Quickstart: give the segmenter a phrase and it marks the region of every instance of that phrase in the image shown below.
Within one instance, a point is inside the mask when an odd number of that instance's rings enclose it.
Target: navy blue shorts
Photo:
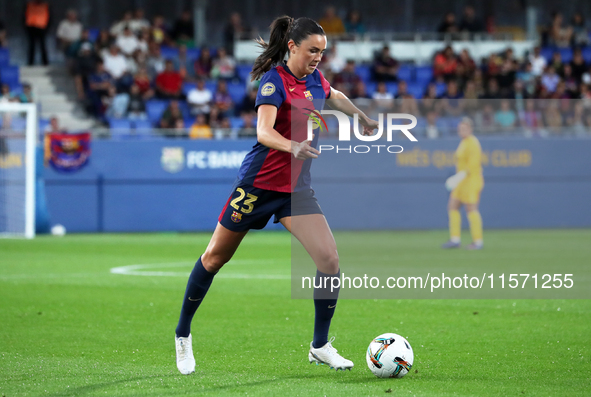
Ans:
[[[218,219],[223,226],[232,231],[239,232],[254,229],[263,229],[274,214],[274,223],[278,223],[280,219],[290,216],[314,214],[323,214],[312,189],[291,193],[278,192],[262,189],[237,181],[232,188],[232,192]],[[295,209],[292,214],[292,203]]]

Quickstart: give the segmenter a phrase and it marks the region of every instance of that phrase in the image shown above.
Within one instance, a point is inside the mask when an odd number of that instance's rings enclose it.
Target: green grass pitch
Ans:
[[[194,321],[192,329],[197,366],[195,374],[183,377],[176,370],[173,337],[189,270],[209,240],[209,234],[141,234],[69,235],[63,238],[41,237],[31,240],[0,240],[0,396],[158,396],[196,395],[313,396],[489,396],[591,396],[591,301],[583,300],[340,300],[331,329],[338,351],[355,362],[353,371],[337,372],[308,363],[307,352],[312,335],[313,309],[312,301],[290,299],[290,236],[283,232],[261,232],[248,235],[234,259],[216,278]],[[499,258],[508,263],[538,256],[543,248],[545,260],[558,262],[573,260],[589,266],[591,230],[541,230],[537,231],[486,231],[487,248],[475,254],[492,263]],[[365,351],[372,338],[383,332],[395,332],[407,337],[414,349],[415,361],[411,373],[402,379],[376,379],[365,364]],[[409,267],[413,261],[468,261],[475,256],[459,250],[442,256],[438,245],[447,238],[445,231],[363,233],[364,238],[391,235],[391,247]],[[120,275],[110,270],[123,267]]]

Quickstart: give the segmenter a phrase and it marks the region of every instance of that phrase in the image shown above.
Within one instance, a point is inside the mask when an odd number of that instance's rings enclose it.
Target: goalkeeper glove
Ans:
[[[445,186],[448,191],[452,191],[454,189],[464,180],[467,175],[466,171],[461,171],[448,178],[445,183]]]

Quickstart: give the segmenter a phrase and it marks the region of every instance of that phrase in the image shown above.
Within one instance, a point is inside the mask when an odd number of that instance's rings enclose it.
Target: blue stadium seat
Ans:
[[[109,126],[112,130],[116,130],[113,132],[116,134],[130,134],[131,132],[131,121],[127,119],[116,119],[112,118],[108,120]]]
[[[409,65],[401,65],[398,70],[398,72],[397,77],[401,80],[408,82],[412,80],[413,80],[413,66]]]
[[[98,38],[100,34],[100,29],[98,28],[88,28],[89,32],[89,40],[94,43]]]
[[[161,56],[165,59],[178,59],[179,53],[178,49],[177,48],[161,46]]]
[[[16,66],[4,66],[0,67],[0,81],[7,84],[11,85],[11,87],[16,84],[19,83],[19,68]]]
[[[11,119],[11,123],[10,125],[12,130],[19,131],[24,131],[26,128],[26,119],[21,117],[14,117]]]
[[[200,54],[200,49],[198,48],[187,48],[187,58],[194,60],[198,59]]]
[[[140,134],[144,134],[150,131],[150,133],[153,127],[152,124],[149,120],[132,120],[131,123],[133,128],[140,131],[137,132]]]
[[[248,64],[246,65],[238,65],[236,68],[236,73],[238,77],[239,77],[241,81],[246,82],[250,80],[250,73],[252,69],[252,65]]]
[[[184,118],[190,117],[190,109],[188,103],[185,101],[178,101],[180,110],[183,115]]]
[[[582,55],[586,63],[591,63],[591,46],[586,46],[582,51]]]
[[[371,80],[371,70],[370,66],[364,65],[359,65],[357,66],[356,67],[356,74],[365,82],[367,82]]]
[[[169,103],[167,101],[154,99],[146,101],[146,112],[148,119],[154,125],[156,126]]]
[[[39,132],[40,134],[44,133],[46,129],[50,124],[50,120],[46,119],[41,119],[40,117],[39,122]]]
[[[416,83],[408,83],[407,86],[407,90],[414,98],[418,99],[422,98],[425,92],[426,86],[424,83],[420,83],[418,82]]]
[[[196,84],[194,83],[188,83],[184,82],[182,87],[182,91],[184,95],[188,95],[189,91],[190,91],[196,87]]]
[[[194,117],[184,117],[184,124],[185,128],[190,128],[194,123],[196,118]]]
[[[246,88],[244,84],[242,83],[228,83],[227,86],[229,95],[230,95],[232,99],[235,104],[240,104],[243,100],[246,94]]]
[[[205,83],[205,87],[213,93],[214,95],[217,90],[217,82],[214,80],[210,80]]]
[[[6,48],[0,48],[0,67],[4,66],[8,66],[10,62],[10,54],[8,49]]]
[[[242,128],[244,125],[244,121],[239,117],[231,117],[230,120],[230,124],[231,128]]]
[[[437,96],[441,96],[442,95],[446,92],[446,87],[447,89],[446,83],[437,83],[436,86],[436,92]]]
[[[541,47],[540,54],[549,62],[550,62],[556,49],[552,47],[543,47],[542,49]]]
[[[562,61],[564,63],[568,63],[572,61],[573,56],[573,52],[572,48],[561,48],[559,51],[561,55]]]
[[[393,82],[388,82],[386,83],[387,91],[391,93],[392,93],[393,96],[397,95],[398,91],[398,84]]]
[[[366,82],[366,91],[367,95],[371,97],[376,90],[377,84],[376,82],[375,82],[370,81]]]
[[[433,78],[433,68],[430,66],[420,66],[415,68],[415,81],[418,83],[424,83],[422,84],[429,83]]]

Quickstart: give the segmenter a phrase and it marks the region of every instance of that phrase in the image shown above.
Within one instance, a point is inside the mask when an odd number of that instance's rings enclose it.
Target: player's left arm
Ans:
[[[340,111],[352,118],[354,114],[358,114],[359,121],[364,127],[364,135],[373,135],[373,130],[379,127],[379,123],[376,121],[371,119],[362,111],[356,107],[346,95],[330,86],[330,97],[325,101],[332,109]]]

